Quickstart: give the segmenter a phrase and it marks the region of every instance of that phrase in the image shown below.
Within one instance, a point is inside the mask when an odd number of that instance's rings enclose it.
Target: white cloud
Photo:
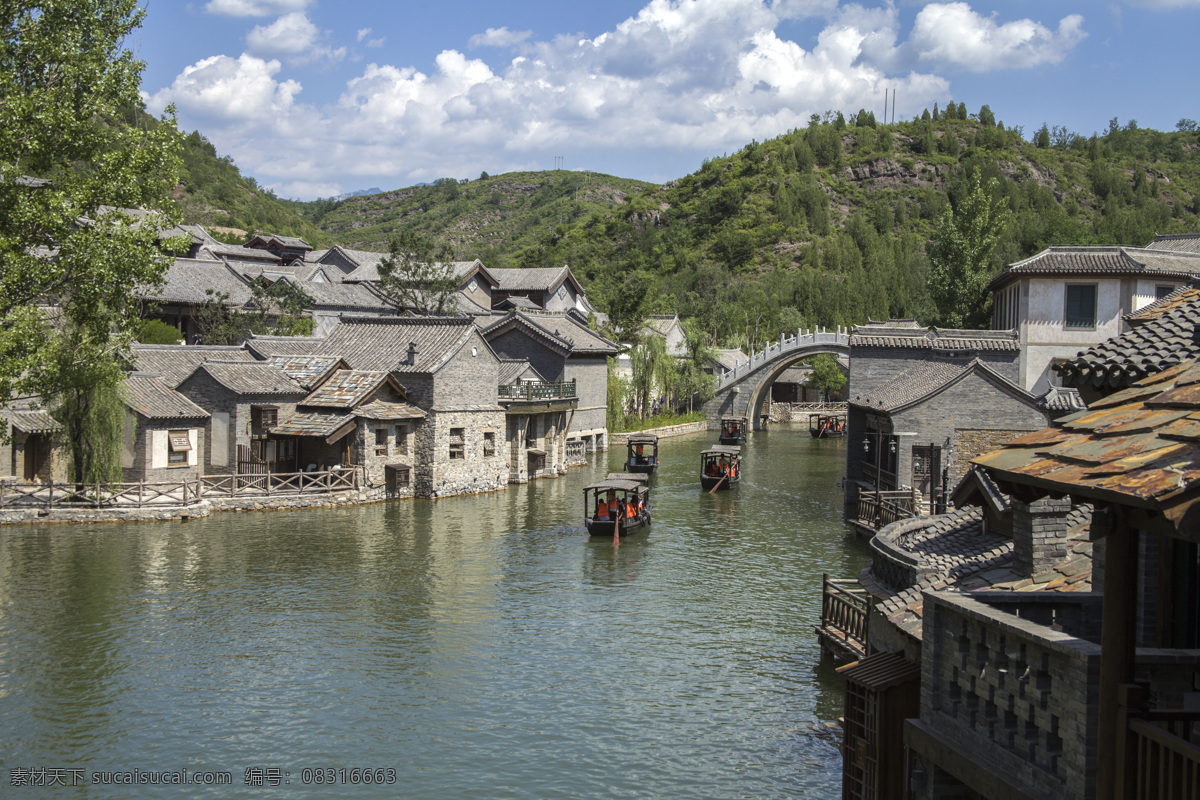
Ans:
[[[532,31],[510,31],[505,27],[499,28],[488,28],[485,33],[472,36],[468,43],[471,48],[484,47],[493,47],[506,48],[519,46],[531,37]]]
[[[506,63],[467,57],[456,48],[441,51],[431,69],[376,62],[348,81],[338,101],[323,108],[297,106],[300,84],[278,76],[289,42],[322,40],[304,13],[289,14],[248,36],[249,53],[236,60],[220,56],[190,66],[167,88],[149,98],[152,108],[174,101],[185,119],[198,114],[214,122],[205,134],[241,166],[282,193],[329,195],[359,185],[391,185],[543,166],[549,154],[634,152],[709,153],[738,149],[752,138],[765,139],[807,124],[810,114],[882,107],[883,87],[899,90],[898,119],[951,97],[949,81],[934,70],[1019,68],[1057,61],[1084,36],[1080,17],[1066,17],[1055,32],[1027,19],[1009,22],[976,14],[964,3],[937,3],[922,7],[905,42],[896,5],[888,0],[874,8],[815,0],[651,0],[635,15],[592,38],[562,36],[538,42],[527,32],[491,29],[468,40],[471,47],[516,47],[520,54]],[[791,32],[802,21],[812,30],[811,40]],[[357,30],[357,41],[370,40],[371,29]]]
[[[186,68],[174,81],[172,85],[146,98],[147,106],[152,110],[159,111],[170,103],[217,124],[232,122],[241,123],[282,118],[293,110],[295,97],[301,90],[301,85],[293,80],[278,81],[273,77],[282,68],[278,60],[268,61],[244,54],[236,59],[222,55],[210,57]]]
[[[368,38],[372,32],[372,28],[364,28],[357,31],[357,41],[361,43],[366,40],[366,47],[376,48],[382,46],[385,41],[385,37],[372,38]]]
[[[265,57],[277,57],[292,63],[310,63],[318,61],[338,62],[346,56],[346,48],[331,48],[322,41],[327,37],[308,18],[304,12],[294,12],[280,17],[271,25],[254,27],[246,37],[248,52],[253,55]]]
[[[268,16],[304,10],[313,0],[211,0],[204,8],[209,13],[233,16]]]
[[[978,72],[1009,68],[1026,68],[1047,63],[1058,63],[1087,35],[1083,30],[1083,18],[1079,15],[1070,15],[1060,20],[1057,33],[1039,23],[1026,19],[1000,24],[993,17],[985,17],[974,12],[966,2],[927,5],[918,13],[907,48],[919,64],[944,66]]]

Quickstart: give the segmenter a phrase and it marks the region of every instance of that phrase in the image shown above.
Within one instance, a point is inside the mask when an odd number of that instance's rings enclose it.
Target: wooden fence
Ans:
[[[124,509],[186,505],[205,498],[321,494],[356,490],[359,486],[357,469],[316,472],[220,475],[202,476],[195,479],[173,482],[149,482],[98,484],[61,483],[27,484],[0,481],[0,508],[16,509],[29,508],[45,509],[98,508]]]
[[[858,522],[869,526],[877,531],[898,520],[918,516],[917,505],[912,491],[908,490],[878,492],[878,493],[860,490],[858,496],[856,518]]]
[[[1152,710],[1139,712],[1129,711],[1127,747],[1132,747],[1133,775],[1122,780],[1125,798],[1141,800],[1200,800],[1200,752],[1194,732],[1200,720],[1200,712],[1176,710]]]

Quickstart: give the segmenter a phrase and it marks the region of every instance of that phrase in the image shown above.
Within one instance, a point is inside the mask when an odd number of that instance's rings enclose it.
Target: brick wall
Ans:
[[[499,360],[476,330],[465,344],[435,374],[432,387],[432,407],[496,406],[498,398],[499,377]],[[418,407],[425,408],[420,402],[414,402]]]
[[[417,464],[413,476],[416,496],[434,497],[497,490],[505,487],[509,480],[504,448],[499,443],[506,429],[504,412],[498,409],[494,411],[430,411],[424,425],[417,430],[414,445]],[[451,431],[462,428],[462,458],[451,458]],[[493,456],[483,456],[484,432],[494,432],[497,443]]]
[[[1070,551],[1068,516],[1072,508],[1071,499],[1066,497],[1057,500],[1047,497],[1028,504],[1014,497],[1011,502],[1013,518],[1013,541],[1014,567],[1023,577],[1030,578],[1065,560]]]
[[[1014,785],[1029,795],[1081,800],[1095,796],[1097,755],[1100,646],[993,608],[980,601],[952,593],[925,592],[920,726],[948,748],[917,747],[941,769],[917,794],[925,798],[953,796],[948,773],[965,764],[1003,784]]]

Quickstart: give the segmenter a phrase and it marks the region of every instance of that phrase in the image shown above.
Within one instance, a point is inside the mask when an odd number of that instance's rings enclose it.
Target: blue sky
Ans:
[[[985,102],[1006,126],[1022,126],[1028,139],[1044,122],[1087,135],[1105,130],[1111,118],[1168,131],[1182,118],[1200,119],[1200,62],[1193,42],[1200,27],[1200,0],[969,0],[962,2],[799,0],[610,0],[603,4],[461,0],[447,5],[394,0],[146,0],[147,20],[128,45],[146,62],[142,90],[152,113],[173,102],[184,131],[199,130],[243,171],[282,196],[306,200],[369,187],[392,189],[432,180],[564,167],[662,183],[695,171],[704,160],[806,125],[811,114],[869,108],[882,118],[885,88],[896,90],[898,120],[954,99],[976,112]]]

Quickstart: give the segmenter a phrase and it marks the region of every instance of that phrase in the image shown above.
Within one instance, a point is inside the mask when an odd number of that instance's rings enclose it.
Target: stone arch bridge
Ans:
[[[849,357],[850,330],[839,326],[834,333],[826,330],[800,331],[790,337],[782,336],[781,340],[752,355],[749,360],[720,375],[716,396],[703,406],[709,421],[719,423],[720,419],[727,417],[746,417],[755,431],[760,429],[763,410],[771,385],[786,370],[797,363],[820,353],[829,353]]]

